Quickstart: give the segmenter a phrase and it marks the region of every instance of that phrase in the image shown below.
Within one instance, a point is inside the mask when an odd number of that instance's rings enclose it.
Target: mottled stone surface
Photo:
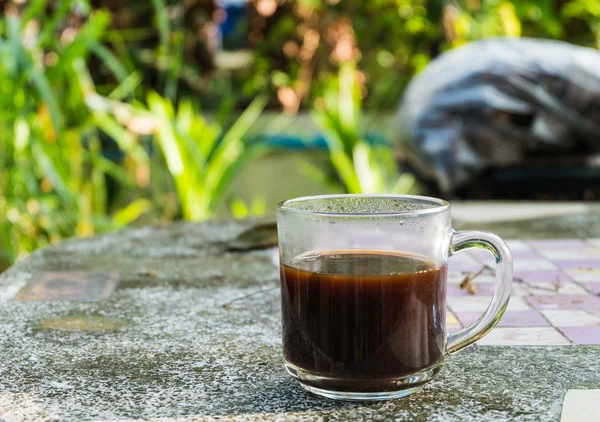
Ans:
[[[210,223],[202,224],[177,224],[163,228],[144,228],[87,239],[74,240],[37,252],[0,276],[0,417],[6,421],[152,419],[197,415],[197,421],[219,416],[242,419],[291,419],[295,418],[401,420],[559,420],[562,398],[568,389],[600,388],[600,347],[477,347],[450,357],[439,378],[422,392],[408,399],[367,405],[331,401],[310,395],[285,375],[281,365],[278,276],[270,250],[230,252],[228,245],[234,242],[252,223]],[[29,281],[46,272],[107,272],[120,270],[120,282],[108,298],[97,301],[14,301],[14,296]]]

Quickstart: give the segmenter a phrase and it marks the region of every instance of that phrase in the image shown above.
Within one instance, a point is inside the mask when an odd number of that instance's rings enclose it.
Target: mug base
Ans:
[[[355,401],[384,401],[406,397],[421,390],[427,382],[434,378],[441,370],[441,364],[426,369],[408,376],[386,379],[370,380],[326,377],[308,372],[292,364],[285,362],[286,372],[300,383],[301,387],[310,392],[320,396],[336,400]],[[366,389],[365,387],[374,382],[379,386]],[[362,391],[356,391],[358,386]]]
[[[423,385],[399,391],[373,392],[344,392],[328,390],[323,389],[304,384],[305,383],[300,382],[301,387],[310,392],[317,395],[331,399],[337,400],[362,402],[367,401],[386,401],[406,397],[421,390],[425,386]]]

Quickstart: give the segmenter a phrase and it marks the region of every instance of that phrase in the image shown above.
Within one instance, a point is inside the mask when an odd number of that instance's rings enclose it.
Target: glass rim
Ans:
[[[336,217],[362,217],[366,218],[379,217],[399,217],[429,215],[448,211],[451,207],[449,202],[439,198],[417,195],[393,194],[330,194],[326,195],[316,195],[293,198],[280,202],[277,207],[277,211],[308,215]],[[388,211],[382,212],[368,212],[364,213],[358,212],[320,211],[314,211],[292,207],[295,203],[326,199],[347,198],[358,198],[390,199],[403,200],[408,200],[426,202],[434,206],[416,210]]]

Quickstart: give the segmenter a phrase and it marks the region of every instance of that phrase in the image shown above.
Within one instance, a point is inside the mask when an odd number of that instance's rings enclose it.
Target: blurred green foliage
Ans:
[[[392,148],[387,144],[368,142],[365,138],[365,130],[362,126],[362,102],[354,64],[350,62],[341,63],[338,77],[332,79],[325,89],[320,101],[315,108],[314,118],[325,137],[328,147],[331,162],[336,171],[344,191],[354,194],[365,193],[369,194],[380,193],[410,193],[415,185],[414,177],[408,173],[400,175]]]
[[[256,15],[251,21],[251,43],[254,50],[254,61],[249,74],[243,73],[243,91],[250,95],[257,86],[268,85],[274,90],[278,101],[290,111],[310,107],[315,97],[337,73],[340,56],[349,47],[360,73],[361,90],[366,110],[378,110],[394,108],[411,77],[425,67],[431,59],[448,49],[476,39],[495,36],[525,36],[564,40],[575,44],[598,48],[600,44],[600,3],[596,0],[396,0],[338,1],[287,0],[279,3],[277,9],[269,16]],[[260,4],[270,0],[256,0],[250,3],[260,11]]]
[[[115,210],[117,197],[110,198],[106,175],[110,175],[124,184],[130,184],[131,178],[126,166],[117,166],[102,154],[102,133],[94,123],[84,104],[84,89],[77,81],[77,73],[85,63],[83,59],[103,49],[100,40],[101,34],[110,22],[110,15],[103,11],[89,12],[90,8],[85,9],[85,4],[66,1],[47,15],[44,1],[35,1],[21,13],[7,13],[0,25],[0,213],[3,217],[0,221],[1,253],[10,261],[46,244],[74,235],[84,236],[126,224],[130,219],[117,221],[109,216]],[[86,14],[85,22],[81,21],[77,31],[56,36],[76,5]]]
[[[364,110],[393,110],[410,78],[444,50],[487,36],[526,36],[559,39],[596,48],[600,45],[600,3],[596,0],[347,0],[248,0],[244,20],[235,34],[247,34],[241,42],[223,42],[230,51],[220,49],[219,23],[225,17],[212,0],[135,0],[127,2],[115,0],[0,0],[0,129],[0,252],[10,262],[41,246],[75,235],[84,236],[121,227],[145,215],[148,221],[167,221],[177,218],[200,220],[213,217],[220,202],[229,204],[232,216],[242,217],[264,213],[264,199],[255,197],[249,204],[225,195],[234,175],[248,161],[265,152],[265,146],[247,142],[246,131],[264,107],[291,113],[310,109],[326,139],[336,184],[347,192],[406,192],[413,188],[413,179],[399,174],[392,154],[386,145],[368,142],[362,125]]]
[[[172,176],[180,204],[182,217],[187,220],[200,221],[213,217],[217,207],[233,177],[245,162],[261,153],[265,148],[259,144],[249,145],[244,141],[245,133],[264,108],[265,98],[257,97],[228,130],[224,130],[223,126],[216,122],[209,123],[194,107],[190,101],[182,101],[175,111],[171,102],[152,92],[147,99],[148,109],[156,125],[156,139],[167,165],[168,173]],[[240,207],[239,200],[235,202]]]

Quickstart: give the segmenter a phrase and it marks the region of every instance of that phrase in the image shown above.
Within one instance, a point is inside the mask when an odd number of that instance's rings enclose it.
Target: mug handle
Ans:
[[[470,326],[454,334],[448,334],[447,349],[447,354],[453,354],[476,342],[490,332],[497,324],[501,318],[508,304],[512,286],[512,257],[507,245],[500,237],[492,233],[480,231],[453,231],[451,243],[450,256],[462,251],[473,248],[482,248],[487,250],[495,257],[496,263],[495,275],[496,279],[494,294],[490,304],[481,317]]]

